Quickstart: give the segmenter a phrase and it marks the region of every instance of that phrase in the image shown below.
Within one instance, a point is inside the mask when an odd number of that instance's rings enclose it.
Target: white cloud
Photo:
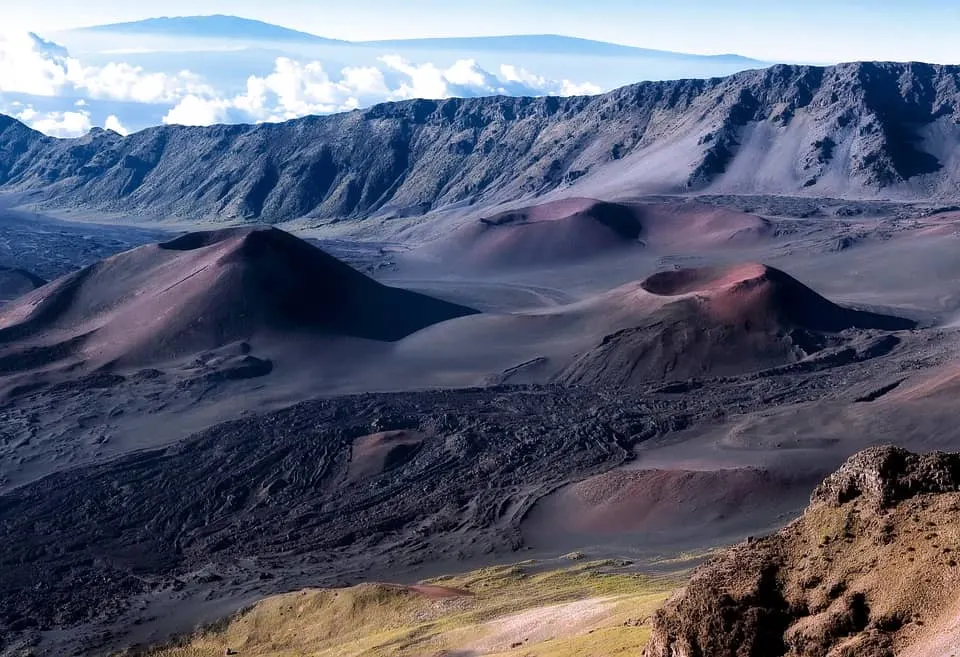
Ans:
[[[63,49],[47,42],[32,34],[15,33],[13,34],[0,34],[0,91],[16,92],[40,96],[54,96],[74,78],[79,75],[79,62],[68,57]]]
[[[172,103],[189,94],[203,94],[214,95],[215,91],[189,70],[171,74],[159,72],[149,73],[142,68],[125,63],[111,62],[102,67],[84,66],[78,59],[71,57],[65,48],[42,39],[34,34],[0,34],[0,92],[11,92],[50,97],[73,93],[82,93],[92,98],[149,103]]]
[[[83,74],[75,87],[85,90],[94,98],[122,100],[144,103],[173,103],[186,95],[212,95],[216,92],[197,76],[186,70],[175,74],[157,73],[148,73],[141,67],[123,63],[112,62],[101,68],[91,67],[82,69]]]
[[[578,84],[567,80],[563,80],[560,88],[559,95],[564,96],[596,95],[602,93],[602,89],[598,85],[588,82]]]
[[[87,134],[93,126],[88,112],[82,111],[51,112],[43,114],[36,112],[31,106],[19,113],[16,117],[34,129],[50,136],[59,137],[77,137]]]
[[[264,79],[252,75],[248,80],[246,94],[237,97],[234,104],[256,118],[267,120],[274,118],[292,118],[309,114],[334,112],[346,106],[356,106],[356,101],[352,99],[352,90],[348,84],[336,82],[330,78],[319,61],[305,64],[284,57],[276,59],[274,71]]]
[[[478,88],[489,88],[500,82],[496,78],[479,67],[474,59],[468,60],[460,60],[444,72],[444,78],[451,83],[455,85]]]
[[[111,112],[106,121],[112,129],[125,133],[124,122],[138,129],[145,124],[135,117],[143,114],[132,108],[103,107],[104,102],[119,101],[157,107],[151,117],[162,116],[164,124],[208,125],[216,123],[281,121],[308,115],[346,111],[386,101],[422,98],[472,97],[486,95],[570,95],[600,93],[596,84],[548,79],[515,66],[503,65],[496,74],[486,70],[473,59],[462,59],[445,68],[430,62],[412,62],[397,55],[383,55],[372,66],[349,66],[331,72],[319,61],[304,62],[287,57],[277,58],[269,75],[251,75],[242,89],[219,90],[189,70],[158,72],[117,60],[101,66],[86,66],[63,47],[32,34],[0,35],[0,92],[62,98],[64,103],[40,103],[41,108],[59,110],[38,116],[32,107],[18,108],[24,121],[45,132],[59,136],[74,135],[89,125],[91,113],[98,116]]]
[[[347,87],[355,91],[357,96],[363,98],[382,98],[387,96],[390,92],[385,80],[383,72],[374,67],[349,67],[342,70],[343,77],[342,82]]]
[[[549,90],[553,94],[564,96],[593,95],[601,93],[602,89],[598,85],[588,82],[578,84],[565,79],[559,82],[552,81],[521,68],[511,65],[500,65],[500,78],[510,83],[523,86],[532,89],[540,89]]]
[[[506,81],[512,83],[516,83],[534,87],[541,87],[546,86],[548,81],[544,78],[533,74],[520,67],[505,64],[500,66],[500,77]]]
[[[16,114],[16,118],[17,118],[23,122],[30,124],[38,115],[38,113],[31,107],[27,107],[20,112]]]
[[[226,122],[227,118],[227,112],[230,106],[230,102],[226,100],[206,99],[190,95],[184,98],[162,118],[165,124],[173,124],[193,126],[206,126]]]
[[[31,105],[25,105],[19,102],[14,102],[7,105],[0,105],[0,111],[8,113],[33,129],[53,137],[70,138],[83,136],[90,132],[95,123],[89,110],[81,107],[73,110],[41,112]],[[125,136],[130,133],[122,121],[115,115],[111,114],[106,117],[103,124],[104,128]]]
[[[276,59],[273,72],[264,77],[252,76],[248,78],[245,91],[232,97],[212,97],[192,94],[185,97],[162,119],[167,124],[205,125],[233,121],[250,121],[263,122],[287,120],[311,114],[326,114],[369,106],[379,102],[418,98],[439,99],[457,96],[468,97],[487,95],[568,95],[598,93],[599,88],[589,83],[577,84],[567,81],[554,81],[512,66],[503,66],[498,76],[483,69],[472,59],[460,60],[445,69],[430,63],[412,63],[394,54],[378,58],[383,67],[346,67],[336,76],[330,75],[320,62],[303,63],[284,57]]]
[[[127,129],[116,115],[110,115],[105,119],[104,128],[107,130],[111,130],[121,135],[125,136],[129,134],[129,130]]]
[[[415,97],[432,99],[443,98],[450,95],[449,86],[450,80],[445,76],[445,72],[430,63],[415,65],[396,55],[390,55],[379,58],[381,62],[394,71],[401,73],[409,78],[401,86],[390,94],[390,99],[416,98]],[[461,77],[466,77],[467,71],[473,63],[471,59],[454,65]]]

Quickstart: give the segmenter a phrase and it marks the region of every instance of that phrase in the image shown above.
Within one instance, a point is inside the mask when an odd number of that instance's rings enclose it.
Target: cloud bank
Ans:
[[[496,73],[482,69],[473,59],[463,59],[444,69],[430,62],[413,62],[396,55],[384,54],[371,66],[346,66],[330,72],[321,61],[302,61],[287,57],[277,57],[269,74],[248,76],[244,89],[222,90],[191,71],[155,72],[120,61],[92,67],[71,56],[65,48],[33,34],[0,35],[0,111],[10,113],[37,130],[56,137],[82,136],[96,124],[126,135],[128,126],[141,127],[129,106],[160,107],[163,124],[204,125],[245,122],[277,122],[314,114],[325,114],[356,109],[382,102],[419,98],[473,97],[491,95],[575,95],[600,93],[601,89],[593,84],[549,79],[515,66],[502,65]],[[36,110],[31,102],[4,103],[3,94],[56,100],[54,109]],[[125,112],[94,113],[95,103],[123,103]]]
[[[164,123],[195,125],[243,121],[276,122],[313,114],[325,114],[356,109],[382,102],[419,98],[434,99],[496,95],[529,96],[554,95],[584,95],[600,93],[601,89],[595,85],[549,80],[513,66],[502,66],[498,76],[485,70],[472,59],[459,60],[448,68],[440,68],[431,63],[414,64],[394,54],[379,57],[377,67],[345,67],[335,74],[328,73],[321,62],[302,63],[285,57],[276,59],[273,72],[265,77],[252,76],[248,79],[245,92],[231,97],[206,97],[196,94],[188,94],[164,118]]]
[[[80,61],[70,56],[65,48],[33,34],[0,34],[0,92],[12,92],[40,96],[86,96],[91,98],[146,103],[158,103],[173,102],[190,93],[213,94],[214,90],[189,71],[182,71],[174,74],[145,72],[142,68],[121,62],[111,63],[101,67],[83,65]]]

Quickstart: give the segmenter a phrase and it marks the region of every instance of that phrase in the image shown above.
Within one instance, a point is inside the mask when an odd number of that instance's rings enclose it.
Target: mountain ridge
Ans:
[[[491,206],[546,196],[580,195],[611,200],[628,196],[694,193],[812,195],[857,199],[950,200],[960,199],[960,159],[954,146],[960,143],[960,66],[883,63],[845,63],[829,67],[779,65],[720,78],[638,83],[593,97],[501,97],[402,101],[336,115],[307,117],[280,124],[151,128],[126,137],[102,131],[71,141],[44,137],[9,119],[0,122],[0,191],[25,193],[37,205],[237,221],[282,221],[302,217],[335,219],[414,216],[441,209]]]
[[[763,61],[733,53],[713,54],[699,54],[647,48],[566,35],[545,33],[540,34],[490,35],[478,36],[369,40],[354,42],[360,45],[375,47],[415,47],[430,46],[443,49],[465,48],[463,49],[520,50],[532,46],[542,53],[563,53],[568,54],[575,50],[578,54],[593,55],[626,56],[664,56],[673,58],[721,61],[735,61],[758,65],[766,65]]]

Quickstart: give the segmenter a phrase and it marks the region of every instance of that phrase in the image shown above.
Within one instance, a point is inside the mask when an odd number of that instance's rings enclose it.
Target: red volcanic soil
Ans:
[[[783,272],[763,265],[748,264],[734,266],[668,271],[655,274],[640,283],[643,290],[653,297],[668,301],[636,326],[605,336],[598,346],[578,356],[558,378],[562,383],[584,385],[626,385],[667,378],[679,379],[703,375],[734,375],[797,362],[830,346],[838,346],[854,336],[837,334],[852,329],[904,330],[916,326],[913,321],[838,306]],[[631,297],[624,303],[637,301]]]
[[[731,518],[746,511],[763,507],[789,489],[789,484],[766,471],[752,468],[740,468],[703,471],[675,470],[615,470],[565,487],[539,502],[529,516],[531,533],[551,532],[565,534],[602,535],[662,531],[693,526],[704,526]]]
[[[443,255],[457,256],[459,261],[476,266],[515,266],[563,263],[587,258],[632,245],[637,246],[643,228],[631,209],[622,205],[583,199],[569,199],[512,211],[479,220],[460,229],[437,246]]]
[[[70,356],[95,363],[143,364],[174,359],[256,336],[287,337],[294,335],[349,337],[392,342],[434,323],[476,312],[468,308],[378,283],[304,241],[275,228],[244,228],[187,234],[168,242],[141,247],[112,257],[46,285],[0,310],[0,366],[0,371],[36,367]]]
[[[396,429],[396,431],[381,432],[354,440],[347,478],[351,482],[375,476],[401,465],[414,456],[425,438],[423,433]]]
[[[692,295],[701,302],[708,317],[747,328],[757,324],[797,327],[826,332],[838,332],[849,328],[895,330],[913,329],[914,322],[894,317],[844,308],[828,300],[782,271],[760,264],[745,264],[733,266],[678,270],[655,273],[642,282],[642,288],[657,296],[678,297]]]
[[[771,236],[773,231],[771,222],[758,216],[734,210],[693,202],[679,203],[641,204],[630,206],[644,227],[643,239],[647,244],[660,250],[691,253],[733,246],[746,246]]]
[[[518,267],[528,265],[562,264],[586,259],[629,248],[650,247],[660,251],[697,252],[734,244],[744,244],[771,233],[769,222],[759,217],[721,208],[691,203],[657,204],[630,204],[603,202],[590,199],[575,198],[551,202],[510,211],[476,221],[460,228],[452,235],[426,247],[428,252],[474,266]]]
[[[652,294],[660,296],[678,296],[698,292],[705,293],[719,291],[747,281],[761,279],[768,275],[768,268],[759,264],[745,264],[729,267],[722,267],[687,269],[660,272],[652,275],[641,283],[642,287]]]
[[[960,390],[960,362],[951,361],[920,374],[916,375],[896,386],[890,394],[885,396],[885,401],[893,402],[900,401],[933,400],[939,402],[951,402],[956,399]]]

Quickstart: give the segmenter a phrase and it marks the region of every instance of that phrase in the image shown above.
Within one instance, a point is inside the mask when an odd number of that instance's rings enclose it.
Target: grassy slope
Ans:
[[[676,578],[654,578],[615,571],[610,563],[592,563],[556,571],[536,572],[534,563],[490,568],[463,575],[429,580],[429,584],[467,591],[469,595],[439,598],[426,596],[407,588],[380,584],[366,584],[338,590],[306,590],[269,598],[233,618],[225,627],[197,635],[181,645],[164,648],[152,653],[157,657],[210,657],[223,655],[228,648],[243,656],[278,657],[316,657],[454,655],[445,651],[475,647],[479,650],[460,654],[486,654],[507,657],[553,657],[636,654],[648,638],[647,618],[677,584]]]

